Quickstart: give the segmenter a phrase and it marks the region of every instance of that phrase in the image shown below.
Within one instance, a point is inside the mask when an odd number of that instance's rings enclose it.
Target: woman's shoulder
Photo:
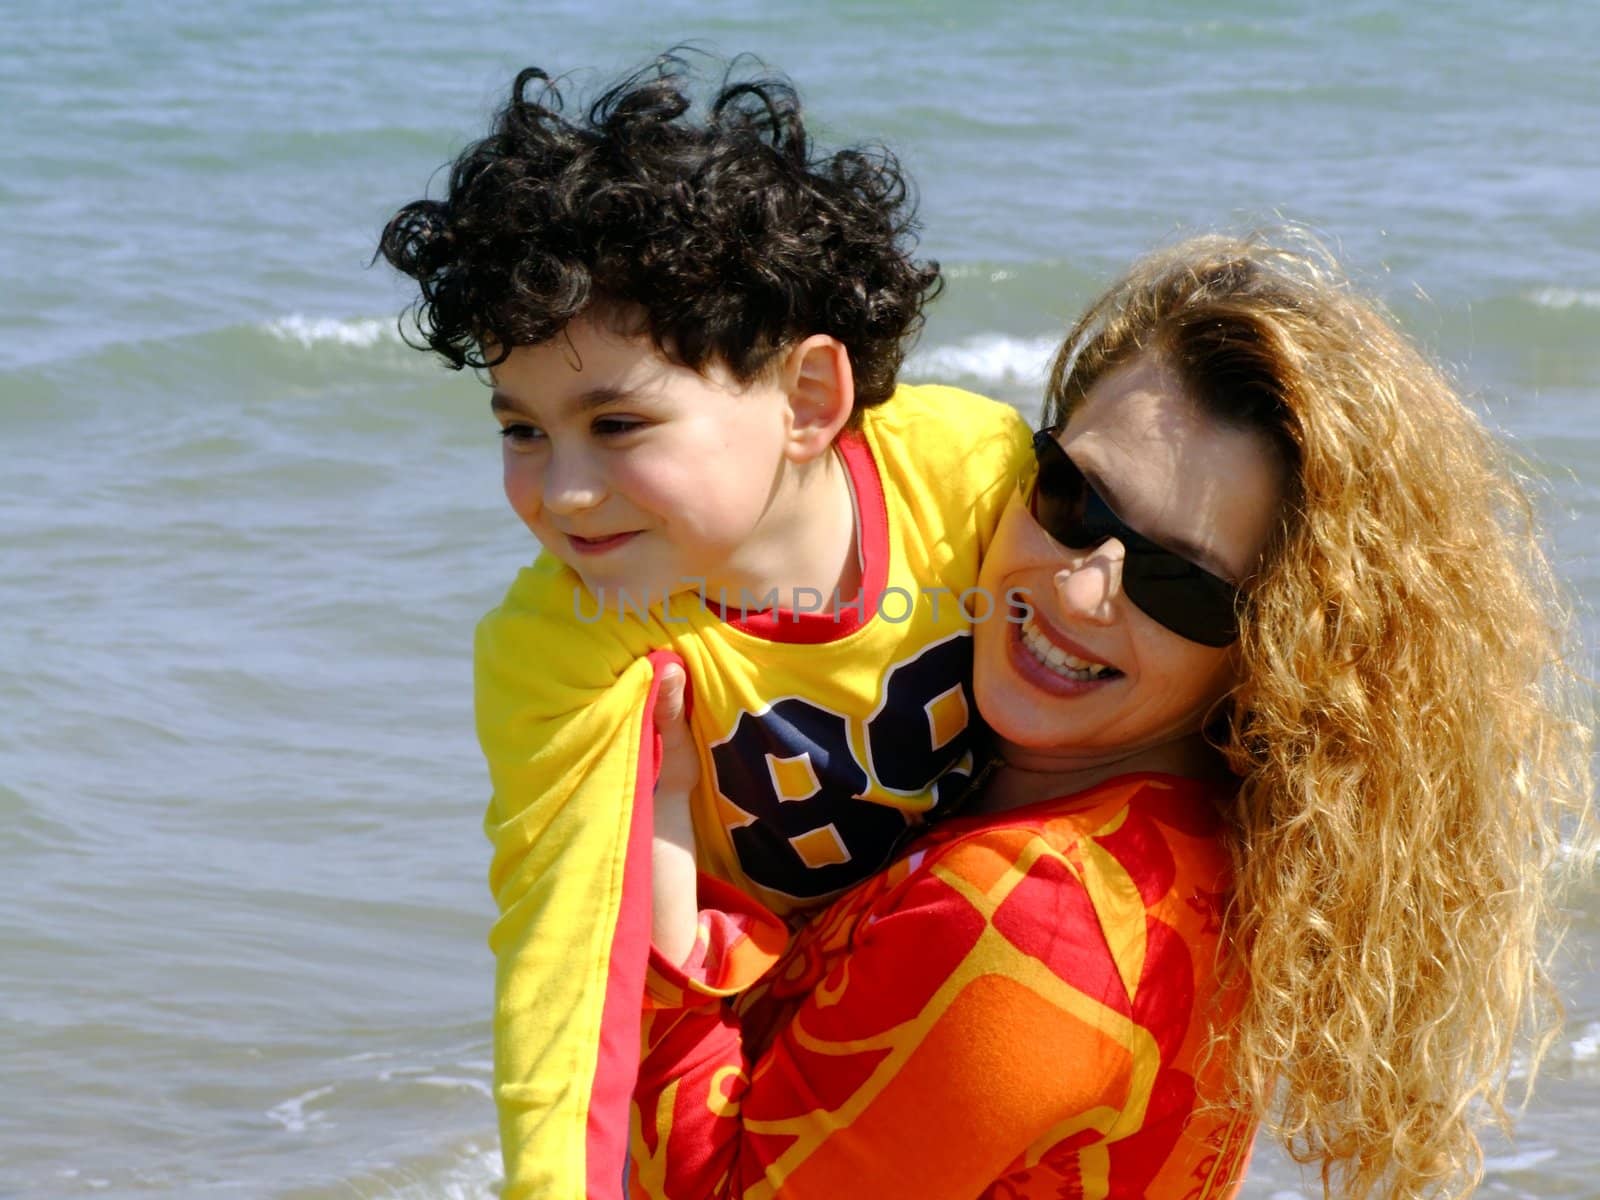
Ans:
[[[917,850],[942,856],[972,846],[1011,844],[1017,839],[1043,835],[1053,842],[1110,837],[1130,822],[1153,824],[1164,840],[1181,840],[1202,843],[1221,841],[1225,834],[1224,808],[1233,795],[1233,785],[1157,773],[1140,773],[1116,777],[1079,792],[1057,796],[1001,812],[959,817],[938,825],[916,843]]]
[[[1196,909],[1200,897],[1224,897],[1232,882],[1224,808],[1232,793],[1227,786],[1168,775],[1142,774],[1118,777],[1076,794],[1056,797],[1000,813],[953,819],[920,839],[896,866],[893,890],[903,896],[923,882],[990,892],[1020,888],[1036,894],[1041,887],[1059,893],[1064,887],[1081,891],[1096,909]]]

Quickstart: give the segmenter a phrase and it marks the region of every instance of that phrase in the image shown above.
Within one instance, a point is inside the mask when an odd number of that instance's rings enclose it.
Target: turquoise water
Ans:
[[[516,67],[598,68],[590,82],[678,40],[760,54],[797,79],[826,135],[888,140],[920,181],[927,250],[950,276],[909,373],[983,388],[1028,407],[1060,323],[1133,254],[1182,230],[1289,216],[1317,226],[1532,457],[1561,565],[1586,607],[1590,644],[1600,638],[1600,198],[1600,89],[1593,83],[1600,7],[1464,3],[1439,12],[1374,4],[1156,3],[1131,16],[1053,4],[655,4],[454,5],[446,18],[394,3],[20,3],[9,6],[0,61],[0,741],[0,1094],[0,1196],[490,1197],[497,1166],[489,1076],[485,780],[469,728],[469,630],[532,549],[498,495],[498,451],[480,383],[436,368],[391,333],[405,289],[367,261],[384,218],[483,126]],[[1583,891],[1563,972],[1571,1017],[1514,1144],[1492,1147],[1489,1195],[1594,1196],[1600,1159],[1591,1130],[1600,1111],[1600,893]],[[1315,1193],[1279,1155],[1264,1148],[1245,1195],[1263,1200]]]

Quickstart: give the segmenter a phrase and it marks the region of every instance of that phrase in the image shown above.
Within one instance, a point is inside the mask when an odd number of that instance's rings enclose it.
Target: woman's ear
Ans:
[[[780,370],[780,384],[788,399],[790,412],[786,456],[795,463],[809,462],[824,454],[847,424],[854,409],[854,390],[853,373],[847,349],[838,339],[826,334],[816,334],[798,342],[785,353]]]

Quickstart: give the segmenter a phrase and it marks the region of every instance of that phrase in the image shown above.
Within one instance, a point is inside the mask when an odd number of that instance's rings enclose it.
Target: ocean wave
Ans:
[[[392,1182],[388,1193],[378,1193],[396,1200],[491,1200],[498,1195],[502,1176],[501,1157],[497,1146],[487,1147],[472,1145],[465,1148],[460,1159],[432,1172],[418,1171],[416,1177],[408,1180]]]
[[[36,393],[38,381],[68,369],[76,375],[84,371],[104,370],[119,378],[158,375],[163,387],[187,378],[212,378],[216,372],[271,370],[274,365],[298,369],[302,364],[322,360],[348,371],[353,352],[370,362],[424,364],[427,357],[407,349],[392,318],[364,317],[323,317],[292,313],[271,319],[213,326],[154,330],[141,337],[113,338],[88,347],[59,344],[43,353],[13,363],[0,356],[0,404],[12,390],[29,399]]]
[[[905,370],[908,376],[926,379],[957,379],[975,380],[990,386],[1002,384],[1035,387],[1042,385],[1046,377],[1050,361],[1058,343],[1054,337],[1018,337],[996,333],[985,333],[951,344],[920,349],[908,358]]]
[[[391,322],[370,318],[341,319],[335,318],[313,318],[298,314],[292,314],[266,323],[261,328],[279,341],[298,343],[302,348],[310,349],[320,344],[332,344],[365,349],[384,341],[399,342],[399,335]]]
[[[363,1200],[494,1200],[502,1188],[501,1154],[494,1139],[474,1138],[447,1150],[410,1157],[349,1176],[335,1185],[331,1183],[296,1193],[310,1200],[331,1200],[357,1197]]]
[[[1528,293],[1525,298],[1538,307],[1561,310],[1576,308],[1600,309],[1600,289],[1581,289],[1548,287]]]
[[[979,334],[956,343],[921,348],[909,357],[905,372],[911,377],[947,379],[954,377],[990,384],[1008,384],[1035,387],[1042,385],[1058,341],[1051,337],[1020,337],[995,332]],[[256,327],[276,341],[309,350],[334,346],[368,350],[383,344],[402,344],[394,322],[373,318],[331,318],[289,314]]]

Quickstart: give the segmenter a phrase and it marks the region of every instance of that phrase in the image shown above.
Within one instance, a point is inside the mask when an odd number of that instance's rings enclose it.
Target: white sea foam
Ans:
[[[481,1080],[442,1075],[426,1075],[416,1077],[411,1081],[421,1085],[452,1089],[474,1091],[489,1099],[493,1099],[493,1092],[489,1084]]]
[[[1521,1152],[1499,1157],[1486,1157],[1484,1161],[1485,1170],[1491,1172],[1505,1172],[1524,1171],[1557,1157],[1558,1151],[1551,1147],[1534,1147]]]
[[[266,1113],[267,1118],[282,1126],[288,1133],[302,1133],[312,1126],[326,1123],[326,1114],[305,1109],[308,1104],[334,1091],[332,1085],[316,1088],[289,1099],[275,1106]]]
[[[1057,346],[1056,338],[1021,338],[995,333],[984,333],[954,344],[922,348],[914,353],[907,362],[906,373],[911,377],[926,379],[973,379],[986,384],[1007,384],[1037,387],[1044,382],[1051,357]]]
[[[1600,309],[1600,289],[1544,288],[1528,294],[1527,300],[1540,307],[1562,310],[1576,308]]]
[[[492,1099],[492,1088],[484,1079],[461,1076],[443,1073],[426,1068],[409,1068],[403,1067],[381,1071],[376,1078],[382,1083],[401,1082],[436,1087],[471,1090]],[[492,1064],[485,1064],[485,1068],[492,1069]]]
[[[359,319],[312,318],[295,313],[268,323],[264,329],[280,341],[295,342],[307,349],[319,344],[330,343],[357,348],[369,348],[384,340],[394,340],[397,336],[392,323],[372,318]]]
[[[1590,1022],[1585,1028],[1583,1034],[1572,1043],[1571,1051],[1574,1062],[1591,1062],[1600,1057],[1600,1022]]]
[[[956,279],[967,278],[984,279],[992,283],[1005,282],[1016,278],[1018,272],[1013,269],[996,267],[984,264],[958,264],[942,268],[942,272],[947,279]]]
[[[502,1176],[500,1155],[497,1147],[470,1144],[464,1148],[462,1159],[436,1175],[432,1174],[393,1185],[387,1196],[393,1200],[491,1200],[498,1195]]]
[[[1515,1082],[1525,1080],[1528,1074],[1530,1060],[1528,1054],[1520,1050],[1513,1053],[1509,1064],[1507,1076],[1508,1080]]]

